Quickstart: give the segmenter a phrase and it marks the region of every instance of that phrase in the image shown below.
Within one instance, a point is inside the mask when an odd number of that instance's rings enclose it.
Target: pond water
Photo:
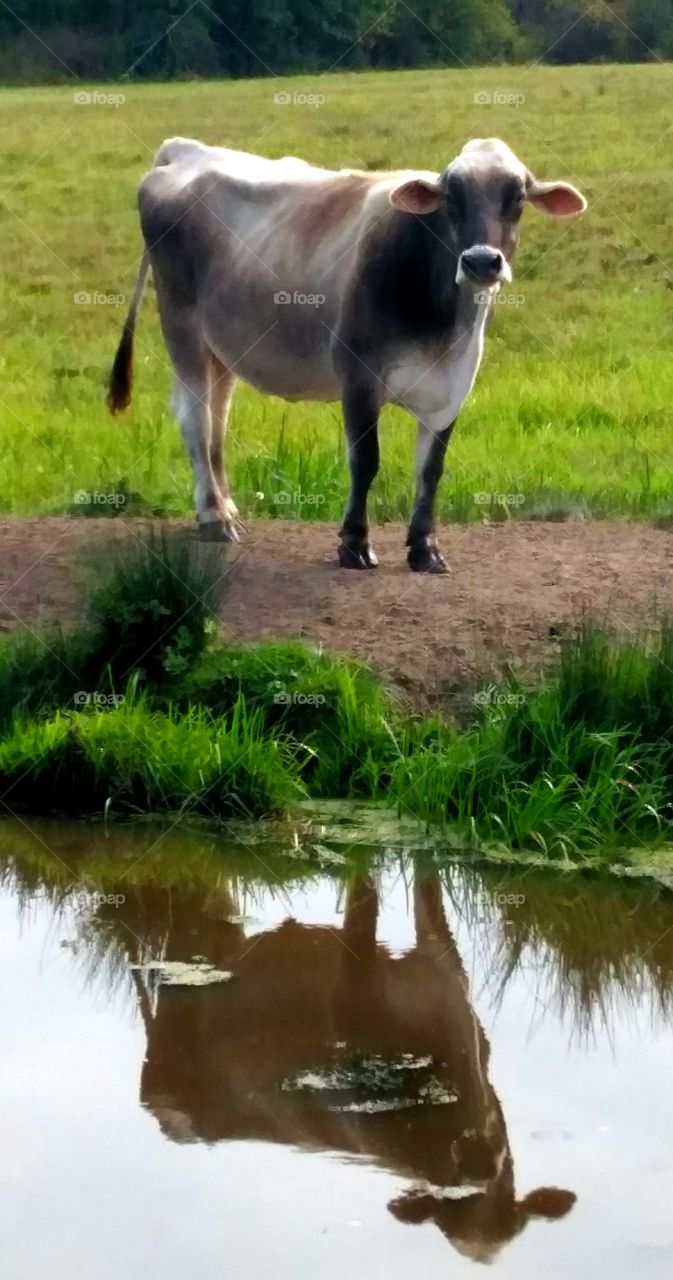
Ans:
[[[347,875],[336,851],[308,873],[284,836],[219,844],[214,837],[165,829],[117,830],[0,823],[0,1233],[3,1280],[185,1279],[250,1274],[258,1280],[460,1278],[489,1263],[500,1280],[668,1277],[673,1269],[673,894],[654,884],[566,873],[420,865],[393,845],[369,848]]]

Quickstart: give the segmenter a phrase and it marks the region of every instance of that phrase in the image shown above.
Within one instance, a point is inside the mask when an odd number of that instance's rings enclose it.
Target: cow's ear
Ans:
[[[573,1192],[554,1187],[541,1187],[529,1193],[518,1203],[518,1207],[525,1211],[526,1216],[546,1218],[550,1220],[562,1218],[568,1213],[575,1203],[577,1198]]]
[[[528,201],[547,214],[554,217],[566,217],[578,215],[586,210],[587,202],[583,195],[571,184],[560,182],[541,182],[530,176],[527,188],[527,197]]]
[[[434,211],[439,207],[441,200],[441,193],[439,184],[420,178],[405,181],[392,189],[389,194],[390,203],[402,211],[418,215],[423,215]]]

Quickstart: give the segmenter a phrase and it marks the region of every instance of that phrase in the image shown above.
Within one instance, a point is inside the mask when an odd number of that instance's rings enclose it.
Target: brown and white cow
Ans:
[[[409,565],[416,571],[445,572],[434,534],[435,496],[451,431],[480,366],[487,317],[501,283],[510,279],[519,221],[527,202],[558,218],[584,211],[585,198],[568,183],[538,181],[502,140],[472,140],[442,173],[330,171],[291,157],[270,160],[177,137],[164,143],[138,194],[145,250],[112,373],[108,402],[114,412],[130,401],[134,327],[145,281],[152,265],[163,332],[175,373],[173,405],[187,444],[195,476],[197,517],[205,537],[236,538],[236,514],[222,462],[222,443],[234,386],[239,377],[264,392],[292,400],[342,400],[352,486],[340,533],[339,560],[343,567],[363,569],[377,565],[367,527],[366,497],[379,465],[378,418],[384,404],[401,404],[418,420],[416,495],[407,539]]]

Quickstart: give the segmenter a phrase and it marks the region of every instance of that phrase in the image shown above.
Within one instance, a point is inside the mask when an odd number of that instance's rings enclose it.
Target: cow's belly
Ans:
[[[291,349],[273,329],[253,339],[253,345],[241,355],[238,344],[231,345],[224,334],[208,335],[208,344],[224,365],[258,391],[293,401],[312,400],[331,401],[338,400],[341,394],[339,382],[328,351],[321,350],[303,355],[300,359],[292,358]]]
[[[302,362],[302,367],[293,367],[281,360],[259,360],[253,357],[230,363],[225,356],[220,356],[224,363],[233,368],[237,376],[260,392],[291,401],[322,401],[327,402],[339,400],[341,396],[340,386],[334,371],[324,362],[316,360]]]
[[[307,293],[296,292],[291,301],[276,302],[260,295],[252,304],[250,299],[238,300],[229,293],[221,296],[216,305],[211,305],[203,318],[206,340],[219,359],[239,377],[260,391],[290,400],[335,400],[340,398],[340,387],[331,352],[334,319],[323,303],[306,301]]]

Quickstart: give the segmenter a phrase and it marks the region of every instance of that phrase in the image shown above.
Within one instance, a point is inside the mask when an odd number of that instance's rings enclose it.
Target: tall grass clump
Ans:
[[[53,628],[42,636],[28,632],[3,638],[0,644],[0,732],[11,723],[14,716],[37,716],[60,707],[73,706],[75,694],[84,687],[90,652],[89,638],[81,633],[69,635],[58,628]]]
[[[304,776],[313,794],[324,796],[372,795],[389,775],[394,754],[388,724],[398,718],[401,711],[391,693],[375,673],[353,660],[339,659],[297,641],[274,641],[253,646],[222,646],[212,649],[191,671],[180,688],[180,703],[206,705],[214,716],[228,714],[238,697],[244,697],[247,706],[259,712],[269,733],[279,732],[300,744],[307,756]]]
[[[159,684],[187,670],[202,653],[215,626],[215,611],[223,596],[228,571],[220,549],[151,530],[145,539],[126,544],[118,550],[112,561],[100,564],[99,580],[94,582],[89,596],[88,619],[92,657],[101,669],[109,669],[114,679],[123,681],[133,672],[139,672],[150,684]]]
[[[482,839],[499,841],[515,848],[538,848],[552,856],[601,846],[632,845],[671,836],[673,812],[673,624],[664,621],[657,636],[646,641],[622,641],[589,621],[563,643],[557,670],[541,688],[525,692],[512,684],[497,701],[487,705],[479,723],[460,735],[440,724],[423,726],[400,741],[392,788],[399,804],[432,822],[450,822]]]
[[[296,756],[283,741],[265,734],[262,718],[239,701],[229,717],[215,721],[203,710],[193,709],[184,715],[152,711],[141,697],[101,714],[86,711],[74,714],[59,712],[49,721],[17,722],[0,744],[0,801],[7,809],[28,808],[75,814],[175,812],[221,818],[283,813],[302,793]]]
[[[0,729],[8,724],[14,715],[47,715],[59,708],[68,709],[88,698],[122,691],[131,676],[150,689],[168,693],[204,652],[216,628],[215,611],[222,601],[228,572],[220,550],[150,531],[145,539],[128,540],[119,549],[106,552],[106,560],[92,560],[88,570],[89,588],[83,624],[70,635],[57,627],[42,635],[34,633],[8,637],[0,646]]]
[[[670,748],[673,744],[673,620],[664,617],[651,633],[632,635],[617,644],[609,632],[591,622],[584,623],[563,643],[559,668],[559,699],[564,721],[567,725],[583,724],[599,732],[615,728],[635,732],[647,743],[660,743]]]

